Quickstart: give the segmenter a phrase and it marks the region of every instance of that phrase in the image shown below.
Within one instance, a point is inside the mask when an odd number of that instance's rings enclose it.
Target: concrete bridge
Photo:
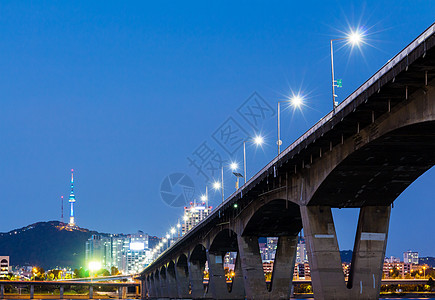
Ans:
[[[392,59],[337,107],[280,154],[223,203],[209,216],[162,254],[141,273],[143,298],[289,299],[298,233],[304,229],[315,299],[378,299],[392,203],[407,187],[435,163],[435,23]],[[360,208],[349,281],[345,282],[331,208]],[[258,237],[279,237],[271,284],[266,287],[258,241]],[[223,265],[223,255],[228,252],[238,252],[232,288],[227,289]],[[204,290],[203,275],[206,261],[209,268],[209,288]]]

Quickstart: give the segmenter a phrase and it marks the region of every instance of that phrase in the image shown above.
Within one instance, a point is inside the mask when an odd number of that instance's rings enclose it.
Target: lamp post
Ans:
[[[335,109],[338,104],[335,100],[337,96],[335,93],[335,87],[342,87],[341,80],[335,80],[334,69],[333,43],[334,41],[347,40],[352,46],[359,45],[362,41],[363,36],[362,33],[357,30],[355,31],[351,31],[348,35],[347,37],[343,38],[331,39],[330,42],[331,62],[332,84],[332,90],[333,110],[335,114]]]
[[[282,141],[280,138],[280,104],[286,102],[284,103],[288,103],[295,108],[299,108],[303,103],[303,98],[299,95],[294,95],[288,100],[278,101],[277,116],[277,134],[278,138],[277,142],[278,148],[278,156],[280,153],[280,146],[282,145]]]
[[[247,179],[247,168],[246,151],[246,143],[248,142],[252,142],[258,146],[261,146],[264,142],[264,138],[260,135],[256,135],[253,140],[247,140],[243,141],[243,148],[244,166],[244,183],[246,183]]]

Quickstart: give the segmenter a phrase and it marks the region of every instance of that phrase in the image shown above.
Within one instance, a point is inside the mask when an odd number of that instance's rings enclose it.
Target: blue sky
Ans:
[[[434,21],[435,2],[427,1],[190,1],[179,2],[47,1],[1,1],[0,6],[0,141],[0,196],[3,210],[0,231],[6,231],[35,222],[60,218],[60,195],[68,196],[70,169],[76,170],[76,217],[78,225],[104,232],[134,232],[140,229],[151,234],[163,235],[182,215],[182,209],[169,206],[161,199],[160,190],[165,177],[173,173],[184,173],[194,182],[196,198],[205,188],[205,180],[188,161],[204,142],[224,159],[242,162],[242,151],[237,148],[231,156],[216,141],[215,131],[231,117],[249,135],[263,133],[267,143],[261,150],[248,145],[248,177],[252,175],[276,155],[276,103],[296,91],[306,96],[307,105],[302,112],[286,110],[282,113],[282,138],[285,148],[331,109],[329,39],[342,37],[351,28],[361,27],[367,31],[366,44],[359,49],[336,43],[335,54],[336,77],[343,79],[343,87],[337,91],[340,102]],[[434,255],[435,242],[427,238],[425,227],[432,218],[435,173],[430,170],[405,191],[396,201],[392,214],[387,254],[398,256],[407,249],[419,250],[423,255]],[[358,210],[335,211],[340,248],[352,249]],[[254,92],[273,108],[254,126],[245,120],[238,112]],[[227,171],[225,178],[227,196],[234,190],[232,175]],[[212,206],[219,204],[219,195],[210,192]]]

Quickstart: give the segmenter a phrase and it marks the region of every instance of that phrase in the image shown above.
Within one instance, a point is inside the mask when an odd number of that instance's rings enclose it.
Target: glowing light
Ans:
[[[362,41],[363,39],[363,35],[360,31],[356,30],[350,30],[352,31],[348,34],[347,39],[349,43],[355,46],[355,45],[359,45]]]
[[[170,230],[171,234],[175,234],[176,231],[174,227],[173,226]]]
[[[202,201],[206,201],[207,200],[207,196],[205,195],[201,195],[201,199]]]
[[[257,146],[258,146],[262,145],[264,142],[264,138],[262,136],[258,135],[256,137],[255,135],[254,142]]]
[[[130,244],[130,250],[137,251],[144,250],[145,246],[143,242],[133,242],[131,243]]]
[[[176,227],[177,225],[177,228],[180,228],[181,227],[180,223],[177,223]]]
[[[184,221],[187,221],[189,219],[188,216],[184,215],[183,218]]]
[[[102,267],[101,262],[95,261],[91,261],[89,264],[89,270],[93,272],[93,271],[97,271],[101,269]]]
[[[238,168],[238,164],[236,162],[232,162],[230,165],[230,167],[232,171],[236,171]]]
[[[170,237],[170,235],[168,234],[166,234],[166,239],[169,239]]]
[[[291,101],[291,105],[297,108],[298,108],[303,105],[303,98],[299,95],[295,95],[289,100]]]
[[[167,241],[166,237],[165,239],[164,237],[162,241],[164,242],[162,243],[164,243],[168,242]]]
[[[213,184],[213,189],[217,190],[220,189],[221,185],[222,184],[218,181],[215,181]]]

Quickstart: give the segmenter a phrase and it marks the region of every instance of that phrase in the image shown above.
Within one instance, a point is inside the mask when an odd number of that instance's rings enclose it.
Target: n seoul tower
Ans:
[[[70,217],[69,226],[75,226],[74,215],[74,209],[75,197],[73,189],[74,187],[73,169],[71,169],[71,192],[69,197],[70,207]]]

